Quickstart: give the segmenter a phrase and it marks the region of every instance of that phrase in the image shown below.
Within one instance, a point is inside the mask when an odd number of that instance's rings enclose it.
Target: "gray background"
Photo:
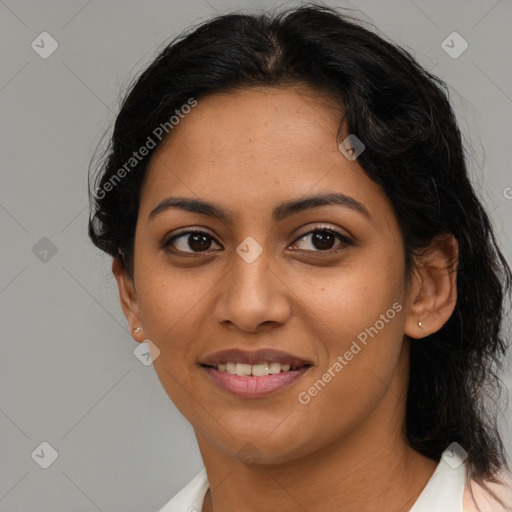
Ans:
[[[146,367],[132,354],[137,344],[132,340],[118,302],[117,287],[110,273],[110,260],[91,245],[87,237],[87,168],[99,139],[116,115],[120,89],[154,56],[158,47],[182,30],[217,13],[243,8],[269,8],[298,2],[196,0],[178,1],[0,1],[1,74],[0,78],[1,160],[2,182],[0,201],[2,259],[0,281],[2,344],[0,395],[0,511],[154,511],[172,497],[202,466],[192,429],[171,404],[151,366]],[[511,136],[512,82],[510,61],[512,4],[510,0],[448,1],[385,1],[334,2],[329,5],[352,7],[360,17],[375,23],[379,31],[411,51],[422,64],[448,82],[461,128],[471,148],[470,159],[475,185],[491,213],[506,257],[511,261],[512,249],[510,220],[512,212]],[[30,455],[45,440],[58,452],[58,459],[47,469],[42,469]],[[452,31],[458,31],[470,46],[455,60],[440,45]],[[44,30],[50,33],[60,46],[45,60],[30,45]],[[510,409],[502,420],[508,452],[512,453]]]

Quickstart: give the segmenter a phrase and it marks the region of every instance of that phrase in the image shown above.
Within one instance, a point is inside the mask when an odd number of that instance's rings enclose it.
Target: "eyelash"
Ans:
[[[294,244],[303,238],[304,238],[317,232],[327,233],[336,237],[341,242],[333,248],[325,250],[310,250],[298,249],[299,252],[318,253],[329,255],[333,254],[348,246],[353,245],[353,241],[346,236],[335,230],[328,227],[319,226],[299,236],[293,243]],[[209,250],[196,252],[192,251],[183,251],[175,249],[171,247],[172,242],[186,235],[200,234],[205,235],[213,240],[218,244],[215,240],[213,236],[206,232],[201,230],[191,229],[186,229],[175,234],[169,239],[162,244],[162,249],[164,249],[172,254],[181,255],[185,254],[188,255],[196,255],[207,254]]]

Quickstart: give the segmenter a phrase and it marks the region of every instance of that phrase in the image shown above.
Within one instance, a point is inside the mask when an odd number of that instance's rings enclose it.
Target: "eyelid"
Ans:
[[[161,245],[161,249],[166,249],[170,244],[174,240],[182,236],[196,233],[208,235],[213,241],[219,245],[221,245],[216,239],[216,237],[212,234],[205,228],[189,227],[179,229],[172,233],[172,235],[165,237]],[[189,254],[201,254],[201,252],[194,253],[193,251],[187,252]],[[184,251],[176,250],[176,252],[186,252]],[[203,251],[204,254],[208,251]]]
[[[292,245],[296,244],[300,240],[305,237],[319,231],[326,231],[332,233],[341,243],[331,249],[323,250],[318,250],[314,251],[310,250],[298,249],[296,251],[310,253],[326,254],[330,254],[334,253],[338,251],[340,246],[345,246],[354,245],[354,241],[352,237],[339,231],[339,228],[336,228],[328,224],[320,224],[309,228],[308,230],[298,235],[292,243]]]
[[[336,234],[345,239],[349,240],[352,238],[351,235],[340,232],[340,228],[337,227],[328,223],[321,223],[321,222],[308,227],[307,230],[297,235],[294,242],[306,235],[310,234],[316,231],[324,231],[322,230],[330,231]]]
[[[202,233],[207,234],[213,238],[214,238],[214,235],[213,235],[209,232],[207,228],[199,227],[184,227],[172,232],[171,236],[166,236],[164,240],[164,244],[170,241],[175,238],[179,237],[181,235],[191,233]]]

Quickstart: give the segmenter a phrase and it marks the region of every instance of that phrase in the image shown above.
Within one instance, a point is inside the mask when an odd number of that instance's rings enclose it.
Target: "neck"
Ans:
[[[436,468],[437,462],[425,457],[411,449],[403,446],[390,452],[391,444],[371,453],[348,449],[341,457],[339,446],[328,446],[324,454],[320,453],[289,464],[245,466],[241,464],[227,465],[205,464],[210,482],[210,491],[202,512],[232,511],[243,510],[249,512],[265,510],[279,510],[283,512],[296,512],[301,509],[310,512],[322,511],[367,512],[378,510],[382,512],[408,511],[417,499]]]

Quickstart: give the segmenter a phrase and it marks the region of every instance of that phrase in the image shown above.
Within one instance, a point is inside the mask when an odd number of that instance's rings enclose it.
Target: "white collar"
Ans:
[[[204,498],[209,487],[206,470],[203,466],[201,471],[183,488],[168,502],[157,512],[201,512]]]
[[[462,463],[456,467],[449,464],[441,457],[440,462],[418,498],[409,512],[463,512],[462,501],[465,483],[466,469],[466,464]],[[167,503],[157,512],[201,512],[204,498],[209,486],[205,467]]]
[[[449,465],[441,455],[440,462],[418,498],[409,512],[464,512],[462,507],[467,467],[465,463]],[[449,450],[445,450],[444,455]]]

